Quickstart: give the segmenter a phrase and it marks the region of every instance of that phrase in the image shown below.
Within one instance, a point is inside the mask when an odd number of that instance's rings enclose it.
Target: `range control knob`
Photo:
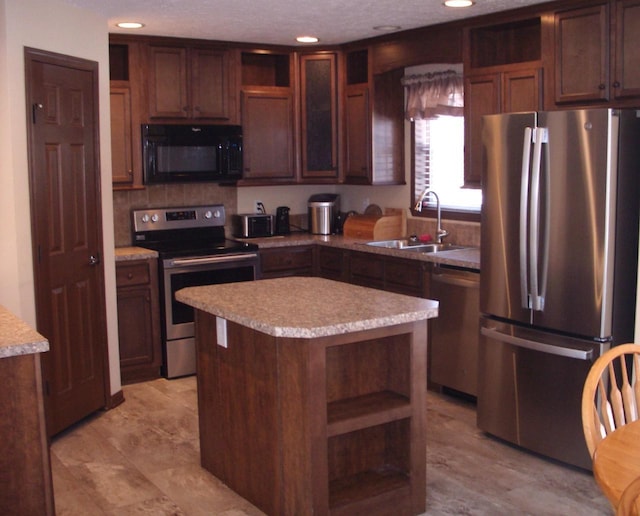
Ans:
[[[156,222],[160,219],[159,218],[158,214],[154,213],[151,217],[151,221],[155,223]]]
[[[141,221],[144,223],[148,223],[150,219],[150,218],[148,214],[144,214],[141,218]]]
[[[220,218],[221,216],[221,211],[219,210],[215,210],[213,214],[214,218]]]
[[[211,211],[209,210],[207,210],[204,214],[205,219],[211,219],[212,217],[213,216]]]

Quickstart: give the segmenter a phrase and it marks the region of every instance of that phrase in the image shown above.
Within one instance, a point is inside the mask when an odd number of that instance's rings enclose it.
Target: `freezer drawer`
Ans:
[[[608,345],[566,337],[519,327],[483,318],[480,332],[477,425],[482,430],[530,450],[555,459],[587,469],[591,469],[591,461],[584,440],[581,418],[581,398],[583,385],[591,365]]]

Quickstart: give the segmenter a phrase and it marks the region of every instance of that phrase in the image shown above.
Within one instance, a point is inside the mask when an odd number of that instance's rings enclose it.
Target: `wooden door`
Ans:
[[[30,49],[25,50],[28,118],[32,236],[38,331],[48,338],[51,351],[43,354],[43,373],[48,434],[54,435],[87,415],[108,404],[107,346],[103,267],[100,261],[102,254],[100,179],[98,147],[98,63]]]
[[[295,179],[295,158],[293,112],[293,97],[290,89],[274,88],[262,90],[243,90],[242,95],[242,114],[244,149],[244,171],[243,178],[248,179],[279,179],[291,181]]]

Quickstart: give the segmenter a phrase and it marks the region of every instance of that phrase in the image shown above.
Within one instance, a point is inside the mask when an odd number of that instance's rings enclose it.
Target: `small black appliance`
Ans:
[[[277,208],[276,212],[275,233],[277,235],[286,235],[290,233],[290,223],[289,218],[290,208],[288,207],[282,206]]]

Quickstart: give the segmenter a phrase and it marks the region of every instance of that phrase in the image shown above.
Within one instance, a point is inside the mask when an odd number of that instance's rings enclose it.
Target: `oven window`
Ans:
[[[194,322],[194,309],[190,306],[175,300],[175,292],[185,287],[209,285],[245,281],[251,281],[255,278],[253,266],[245,266],[243,267],[238,267],[199,271],[172,273],[170,277],[171,287],[172,311],[172,323],[177,324]]]

